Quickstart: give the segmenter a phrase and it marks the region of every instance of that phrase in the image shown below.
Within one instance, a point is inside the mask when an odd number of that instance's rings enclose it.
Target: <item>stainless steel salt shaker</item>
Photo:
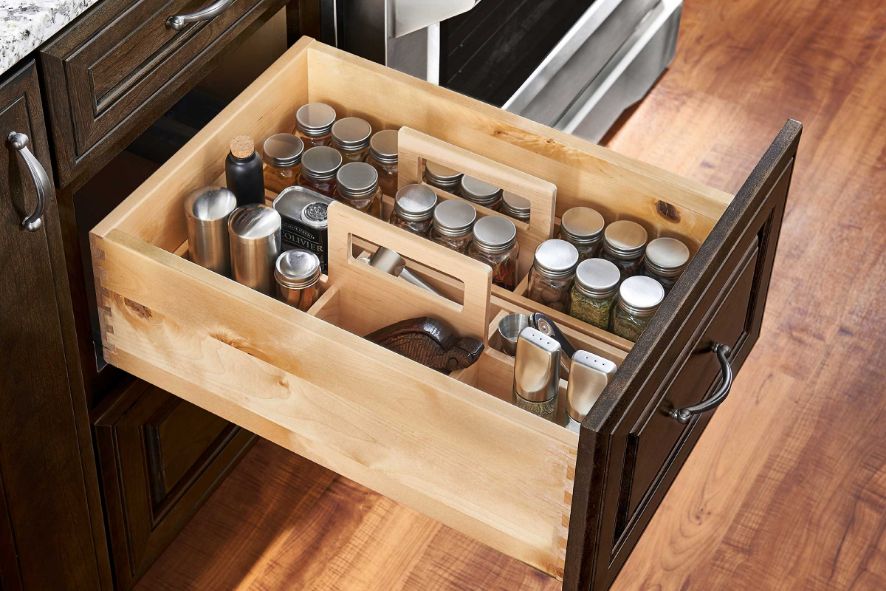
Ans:
[[[561,346],[557,341],[534,328],[529,327],[522,330],[517,341],[513,388],[513,401],[516,406],[552,421],[556,420],[558,401],[560,360]]]
[[[293,249],[281,253],[275,263],[274,275],[277,285],[277,295],[280,300],[302,311],[308,311],[319,295],[319,281],[321,274],[320,259],[315,253],[301,249]]]
[[[232,275],[235,280],[256,290],[269,295],[273,294],[275,284],[273,272],[274,265],[281,249],[281,216],[274,208],[259,204],[251,204],[234,209],[228,220],[228,228],[230,240]]]
[[[190,256],[191,260],[206,268],[226,276],[230,276],[230,250],[228,234],[228,217],[237,205],[235,195],[229,189],[221,187],[205,187],[190,194],[185,200],[184,206],[187,224]]]
[[[615,363],[607,359],[583,350],[578,350],[572,357],[566,394],[567,400],[567,428],[577,433],[580,429],[581,423],[617,370]]]

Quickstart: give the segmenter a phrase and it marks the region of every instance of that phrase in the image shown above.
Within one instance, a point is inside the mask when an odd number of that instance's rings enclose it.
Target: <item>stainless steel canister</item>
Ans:
[[[230,252],[227,223],[229,215],[236,207],[236,197],[229,189],[221,187],[206,187],[193,192],[186,198],[184,206],[187,223],[190,258],[199,265],[226,276],[230,276]]]
[[[281,216],[274,208],[259,204],[251,204],[234,209],[228,220],[233,278],[237,281],[261,292],[270,295],[274,293],[275,285],[273,268],[281,249]]]

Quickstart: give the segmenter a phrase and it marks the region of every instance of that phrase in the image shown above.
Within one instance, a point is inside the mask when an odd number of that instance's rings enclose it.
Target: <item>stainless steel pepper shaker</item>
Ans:
[[[557,341],[538,330],[531,327],[523,329],[517,341],[513,388],[513,401],[515,405],[541,417],[552,421],[556,420],[558,403],[559,377],[561,346]]]
[[[581,423],[617,370],[616,364],[609,360],[584,350],[579,350],[572,357],[566,395],[567,399],[567,428],[577,433],[580,429]]]

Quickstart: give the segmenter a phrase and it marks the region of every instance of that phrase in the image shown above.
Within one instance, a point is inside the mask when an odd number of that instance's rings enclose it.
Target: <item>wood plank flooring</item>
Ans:
[[[886,4],[879,0],[834,1],[686,0],[676,61],[644,101],[607,141],[614,149],[726,190],[736,191],[787,116],[805,123],[762,335],[726,402],[717,413],[616,582],[614,589],[886,589],[886,188]],[[558,583],[435,522],[264,441],[257,445],[141,581],[139,589],[490,590],[555,590]]]

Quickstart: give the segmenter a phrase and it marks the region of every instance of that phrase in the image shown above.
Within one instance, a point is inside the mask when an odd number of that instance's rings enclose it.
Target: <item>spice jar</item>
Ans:
[[[617,303],[613,311],[612,322],[612,332],[630,341],[635,342],[648,325],[663,299],[665,294],[664,288],[654,279],[644,276],[636,276],[625,279],[620,286]]]
[[[531,203],[528,199],[507,191],[503,191],[501,204],[499,208],[500,212],[520,221],[529,223],[530,218],[530,213]]]
[[[588,323],[604,330],[608,330],[610,322],[612,304],[617,293],[620,276],[619,270],[612,262],[599,258],[592,258],[580,262],[576,269],[575,280],[571,293],[570,316]]]
[[[562,312],[566,312],[569,308],[570,290],[578,260],[578,251],[572,244],[560,239],[550,239],[541,243],[534,254],[534,259],[529,278],[529,286],[527,296],[532,300]]]
[[[690,252],[687,246],[680,240],[668,237],[661,237],[650,241],[645,250],[644,269],[644,274],[658,281],[668,293],[687,265],[690,257]]]
[[[437,204],[437,196],[428,186],[417,184],[410,184],[403,187],[397,191],[393,210],[390,217],[390,223],[420,236],[427,237],[431,227],[434,210]]]
[[[317,146],[329,146],[331,142],[331,131],[336,118],[336,111],[330,106],[323,103],[309,103],[300,107],[296,113],[296,126],[293,133],[303,140],[306,149]]]
[[[378,185],[378,173],[372,166],[364,162],[352,162],[343,165],[338,171],[336,178],[337,184],[335,197],[340,201],[358,210],[377,218],[381,218],[381,210],[382,198],[381,191]]]
[[[393,195],[397,192],[398,180],[398,132],[394,130],[383,130],[377,132],[370,137],[369,153],[366,161],[377,169],[379,176],[379,184],[384,195]]]
[[[459,184],[459,192],[462,197],[467,200],[478,205],[497,211],[500,205],[502,197],[502,190],[495,186],[468,175],[463,175]]]
[[[369,146],[370,136],[372,132],[371,125],[363,119],[355,117],[347,117],[339,120],[334,123],[331,130],[332,140],[332,146],[340,151],[344,163],[353,162],[363,162],[366,158]]]
[[[316,254],[305,250],[294,249],[282,252],[276,260],[274,275],[276,281],[278,298],[282,301],[302,311],[307,311],[316,300],[319,293],[319,280],[321,272],[320,261]]]
[[[516,239],[516,228],[513,222],[503,217],[495,216],[487,216],[479,220],[474,224],[472,232],[473,239],[469,246],[468,255],[477,260],[488,264],[492,269],[492,280],[493,284],[512,291],[517,285],[517,265],[519,253],[519,244]]]
[[[619,267],[622,279],[635,275],[641,270],[642,259],[647,237],[647,232],[640,224],[627,220],[619,220],[608,225],[604,231],[602,257],[612,262]]]
[[[436,206],[434,210],[431,232],[431,239],[438,243],[458,252],[465,253],[472,237],[471,230],[477,218],[476,210],[469,203],[454,199],[445,201]]]
[[[287,187],[297,185],[304,145],[300,138],[288,133],[279,133],[268,137],[263,144],[264,160],[265,164],[264,173],[264,184],[266,189],[278,193]]]
[[[560,237],[574,245],[578,251],[580,261],[596,257],[603,237],[604,220],[602,215],[594,209],[587,207],[575,207],[565,211],[561,218]]]
[[[299,184],[305,187],[330,197],[334,196],[336,185],[336,175],[342,164],[341,154],[334,148],[326,146],[319,146],[306,149],[302,157],[301,168],[299,176]]]
[[[462,173],[427,160],[425,164],[424,181],[433,186],[456,195],[462,177]]]

